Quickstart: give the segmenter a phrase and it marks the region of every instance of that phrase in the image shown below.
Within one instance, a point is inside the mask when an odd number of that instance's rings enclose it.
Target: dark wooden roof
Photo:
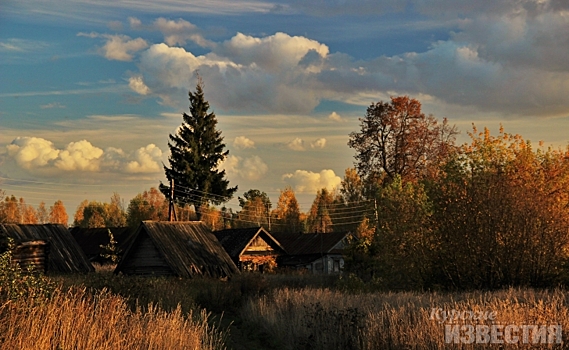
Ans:
[[[273,236],[284,248],[289,255],[306,255],[336,253],[332,251],[336,245],[342,241],[349,233],[345,232],[319,233],[293,233],[279,232],[281,233],[274,232]]]
[[[273,248],[285,252],[285,250],[281,244],[267,231],[261,227],[252,227],[254,228],[227,229],[213,232],[223,247],[232,259],[238,260],[238,258],[252,241],[257,237],[260,236]]]
[[[204,276],[219,277],[231,276],[240,272],[216,238],[203,222],[165,222],[143,221],[139,227],[133,237],[132,241],[114,272],[122,272],[123,267],[139,264],[144,265],[144,261],[133,261],[138,240],[148,236],[152,243],[168,266],[175,275],[182,277]]]
[[[48,272],[69,273],[75,273],[79,272],[84,273],[89,272],[93,272],[94,268],[88,260],[86,256],[65,226],[60,224],[27,225],[13,224],[0,224],[0,235],[6,237],[11,237],[17,243],[21,243],[29,241],[37,241],[41,240],[45,241],[50,245],[49,249],[48,262],[47,268]]]
[[[102,250],[101,245],[103,246],[108,245],[110,241],[108,231],[109,229],[111,231],[118,245],[119,251],[124,253],[130,242],[129,238],[131,237],[134,230],[128,227],[100,228],[89,228],[75,227],[70,229],[71,234],[81,248],[90,260],[93,261],[99,260]]]

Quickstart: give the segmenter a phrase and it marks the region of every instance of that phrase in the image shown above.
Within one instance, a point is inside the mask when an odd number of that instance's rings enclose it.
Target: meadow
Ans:
[[[344,278],[303,275],[268,275],[246,274],[227,281],[203,279],[186,280],[177,278],[122,276],[113,275],[110,270],[99,268],[96,274],[49,277],[55,287],[48,296],[29,295],[0,302],[0,349],[321,349],[411,349],[566,348],[552,337],[553,344],[548,344],[548,333],[533,334],[531,326],[526,340],[521,329],[523,325],[554,326],[569,330],[568,294],[563,290],[506,289],[497,291],[447,292],[383,292],[363,289]],[[491,332],[469,344],[464,344],[464,331],[454,339],[445,334],[445,325],[460,326],[469,324],[490,328],[494,325],[500,325],[497,341],[502,340],[503,344],[488,344]],[[504,341],[506,325],[520,326],[508,340],[519,340],[510,344]]]

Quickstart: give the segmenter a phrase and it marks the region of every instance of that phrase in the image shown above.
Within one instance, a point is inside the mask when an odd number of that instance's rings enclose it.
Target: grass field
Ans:
[[[174,278],[150,278],[115,276],[109,271],[99,270],[97,274],[53,277],[58,287],[49,299],[26,298],[0,303],[0,349],[298,349],[408,349],[565,348],[552,333],[548,340],[547,325],[569,330],[568,294],[562,290],[547,290],[513,289],[489,292],[447,293],[395,293],[348,291],[334,278],[300,275],[246,275],[227,281],[201,279],[185,280]],[[468,325],[472,325],[478,333],[472,344],[464,344]],[[494,341],[502,340],[503,344],[490,344],[494,325]],[[461,334],[448,333],[449,329],[459,330]],[[505,336],[506,326],[510,326],[509,338]],[[472,319],[477,315],[483,319]]]

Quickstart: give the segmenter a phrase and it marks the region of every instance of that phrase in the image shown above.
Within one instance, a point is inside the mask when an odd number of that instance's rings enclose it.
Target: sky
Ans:
[[[473,123],[497,133],[501,123],[506,131],[555,148],[566,148],[569,137],[569,2],[562,0],[283,0],[268,1],[170,0],[137,1],[125,0],[0,0],[0,188],[34,206],[62,199],[71,218],[81,200],[109,201],[115,191],[126,201],[165,180],[163,164],[168,165],[168,134],[175,133],[188,109],[188,91],[195,91],[197,73],[203,79],[205,95],[216,117],[230,155],[222,165],[239,196],[251,188],[268,193],[275,208],[280,190],[292,185],[303,210],[308,210],[318,188],[339,186],[345,170],[354,166],[354,151],[348,147],[349,133],[359,131],[359,120],[372,102],[388,101],[391,96],[407,95],[422,102],[423,112],[448,121],[459,129],[458,143],[466,142]],[[225,206],[239,210],[236,197]]]

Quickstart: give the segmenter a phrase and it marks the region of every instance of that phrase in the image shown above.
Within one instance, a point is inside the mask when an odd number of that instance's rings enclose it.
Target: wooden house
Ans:
[[[13,239],[16,246],[16,255],[21,259],[32,259],[27,262],[34,264],[41,263],[40,260],[47,258],[47,272],[58,273],[81,273],[94,272],[94,268],[91,264],[66,227],[60,224],[25,224],[0,224],[0,236],[5,238],[9,237]],[[43,249],[47,252],[47,257],[41,257],[41,252],[37,249]],[[45,250],[49,246],[49,251]],[[37,246],[32,249],[33,245]]]
[[[241,271],[259,271],[261,272],[273,269],[276,265],[276,258],[281,255],[285,254],[285,250],[277,240],[267,231],[261,227],[252,227],[254,228],[231,229],[215,231],[214,234],[233,261],[238,266]]]
[[[310,233],[306,234],[296,233],[278,233],[274,232],[273,237],[283,246],[287,253],[287,255],[280,256],[277,261],[279,267],[286,267],[296,269],[305,269],[313,273],[334,274],[342,272],[344,264],[343,254],[347,238],[350,233],[344,232],[322,233]]]
[[[153,275],[157,276],[170,275],[188,278],[199,276],[220,277],[229,277],[240,272],[214,235],[203,222],[163,222],[143,221],[134,234],[132,239],[114,273],[123,273],[129,275]]]
[[[70,229],[71,234],[83,251],[89,260],[88,261],[102,263],[106,261],[101,255],[105,251],[101,247],[107,246],[110,242],[109,230],[116,241],[119,254],[117,255],[122,256],[129,244],[134,230],[128,227],[100,228],[89,228],[75,227]]]

